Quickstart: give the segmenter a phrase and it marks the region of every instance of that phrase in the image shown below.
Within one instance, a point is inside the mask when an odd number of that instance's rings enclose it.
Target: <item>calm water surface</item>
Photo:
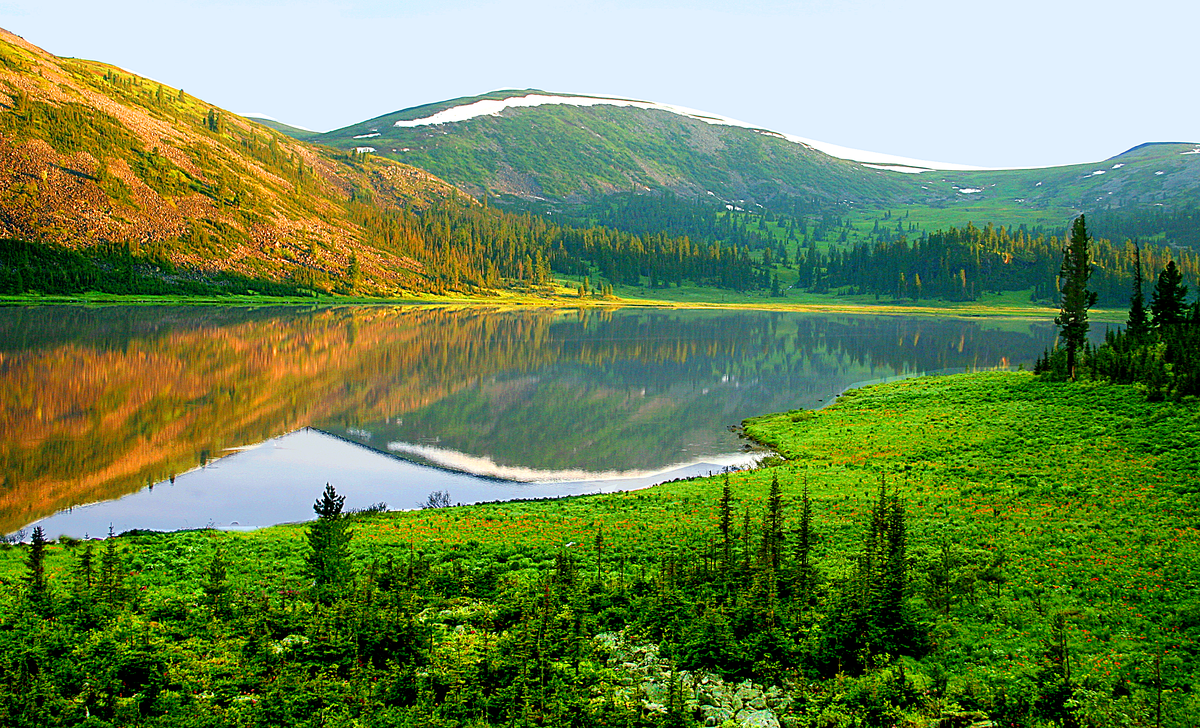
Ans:
[[[849,385],[927,372],[1030,365],[1055,336],[1051,323],[761,312],[498,310],[421,307],[286,308],[112,307],[0,308],[0,533],[42,524],[50,537],[143,528],[252,527],[310,518],[311,505],[327,481],[347,496],[348,508],[386,502],[393,508],[412,508],[438,489],[460,503],[627,489],[749,462],[752,456],[730,428],[750,415],[823,405]]]

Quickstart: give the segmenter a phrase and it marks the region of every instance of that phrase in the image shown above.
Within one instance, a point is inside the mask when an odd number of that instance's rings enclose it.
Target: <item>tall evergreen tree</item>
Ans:
[[[89,592],[94,587],[95,578],[94,554],[92,545],[89,541],[85,546],[84,550],[77,563],[75,575],[76,575],[77,587],[80,591]]]
[[[316,599],[321,604],[330,604],[343,594],[350,580],[350,567],[349,543],[353,534],[342,511],[345,497],[338,495],[331,484],[327,484],[320,500],[316,501],[313,508],[318,518],[310,524],[307,538],[311,551],[306,560],[306,573],[312,578]]]
[[[748,578],[752,570],[752,554],[751,515],[749,506],[747,504],[744,509],[743,520],[743,562],[742,566],[743,572],[743,578]]]
[[[1060,314],[1054,319],[1066,344],[1067,374],[1069,379],[1074,380],[1077,351],[1086,344],[1089,325],[1087,317],[1088,309],[1096,302],[1097,294],[1088,290],[1088,281],[1091,274],[1091,267],[1088,247],[1090,240],[1084,216],[1080,215],[1074,222],[1063,255],[1059,278],[1060,300]]]
[[[727,574],[731,571],[733,566],[732,545],[733,536],[732,531],[732,502],[730,482],[728,473],[724,473],[722,495],[720,501],[720,530],[723,540],[724,568]]]
[[[114,605],[121,601],[124,595],[124,570],[123,561],[116,547],[116,539],[113,529],[110,524],[108,536],[105,542],[105,547],[100,560],[100,575],[99,584],[101,597],[104,602],[110,605]]]
[[[42,604],[46,600],[48,592],[45,571],[45,549],[46,543],[43,528],[39,526],[34,528],[32,533],[29,552],[26,563],[28,571],[27,580],[30,599],[36,604]]]
[[[881,630],[884,643],[894,647],[906,643],[906,624],[904,605],[908,590],[907,533],[904,504],[897,490],[885,506],[886,532],[883,543],[881,585],[877,610],[877,625]]]
[[[1185,301],[1188,289],[1182,282],[1182,275],[1175,263],[1172,259],[1167,264],[1159,275],[1152,294],[1150,308],[1153,319],[1153,325],[1160,330],[1164,327],[1179,323],[1184,320],[1186,309]]]
[[[1127,324],[1127,334],[1135,339],[1141,338],[1149,330],[1149,322],[1145,304],[1144,289],[1144,277],[1141,263],[1140,246],[1136,240],[1133,241],[1134,249],[1134,274],[1133,287]]]
[[[796,550],[798,572],[797,579],[797,591],[805,602],[810,598],[813,585],[815,573],[811,560],[811,553],[813,541],[811,500],[806,482],[802,494],[799,529],[796,535]]]
[[[782,501],[778,473],[773,473],[763,524],[763,539],[762,552],[765,558],[765,566],[773,575],[779,572],[782,546],[784,538],[783,531]]]

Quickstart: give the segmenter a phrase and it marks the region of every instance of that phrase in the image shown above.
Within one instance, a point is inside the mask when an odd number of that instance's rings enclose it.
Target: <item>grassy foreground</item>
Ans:
[[[720,520],[721,478],[694,479],[623,494],[353,516],[353,581],[334,605],[313,603],[304,574],[306,526],[283,526],[247,533],[128,534],[113,541],[119,569],[105,575],[98,544],[93,585],[80,576],[85,544],[53,544],[46,560],[50,597],[31,600],[24,582],[28,546],[0,550],[0,725],[700,725],[708,715],[698,690],[664,672],[661,702],[650,688],[631,693],[628,665],[613,661],[594,635],[620,630],[631,643],[654,644],[680,669],[782,687],[789,699],[771,706],[783,726],[1194,725],[1200,702],[1200,415],[1194,403],[1147,403],[1136,388],[1046,383],[1024,373],[987,373],[900,381],[849,393],[827,410],[770,415],[747,422],[748,433],[776,447],[789,461],[730,477],[734,522],[730,557],[724,556]],[[868,527],[882,479],[901,494],[907,535],[903,606],[886,629],[878,626]],[[772,477],[781,484],[784,555],[778,567],[768,567],[769,490]],[[799,569],[802,489],[807,482],[812,504],[811,573]]]

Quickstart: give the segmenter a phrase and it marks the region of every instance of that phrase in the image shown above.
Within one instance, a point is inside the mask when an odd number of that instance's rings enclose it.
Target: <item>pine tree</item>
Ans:
[[[95,580],[94,554],[92,545],[89,541],[80,557],[76,569],[76,574],[77,588],[82,592],[89,592],[94,586]]]
[[[105,549],[101,556],[99,585],[102,599],[107,604],[114,605],[122,599],[124,590],[123,580],[124,571],[121,557],[116,548],[116,538],[110,525],[108,537],[105,542]]]
[[[806,602],[810,598],[813,585],[815,572],[811,562],[811,553],[813,541],[811,500],[806,482],[802,494],[799,529],[796,535],[796,552],[799,570],[797,588],[802,600]]]
[[[726,573],[731,572],[733,563],[732,548],[732,514],[731,505],[732,501],[729,475],[725,472],[723,479],[722,495],[720,501],[720,530],[723,540],[724,568]]]
[[[327,484],[321,499],[316,501],[313,508],[318,518],[309,526],[307,538],[311,551],[306,560],[306,574],[312,578],[316,598],[319,603],[327,605],[337,600],[344,592],[349,582],[351,574],[349,551],[349,543],[353,535],[342,511],[345,498],[338,495],[331,484]]]
[[[1097,301],[1097,294],[1087,288],[1091,270],[1088,246],[1090,241],[1084,216],[1080,215],[1074,222],[1068,241],[1064,249],[1059,279],[1060,297],[1060,313],[1055,319],[1066,345],[1067,375],[1070,380],[1074,380],[1076,375],[1075,367],[1077,351],[1086,343],[1089,325],[1087,318],[1088,309]]]
[[[772,478],[763,525],[763,552],[766,559],[765,565],[772,575],[777,574],[779,569],[781,552],[784,539],[783,530],[782,502],[778,474],[774,473]]]
[[[905,643],[906,620],[904,610],[904,605],[908,590],[907,533],[904,505],[897,490],[889,500],[881,494],[881,499],[885,500],[884,515],[886,521],[883,542],[881,586],[877,608],[877,625],[880,629],[883,641],[891,650]]]
[[[1139,340],[1149,330],[1149,325],[1143,289],[1144,285],[1144,279],[1140,256],[1140,247],[1137,241],[1133,241],[1134,249],[1134,271],[1133,290],[1130,301],[1130,307],[1126,330],[1129,336]]]
[[[743,561],[742,566],[743,578],[747,578],[751,574],[752,568],[752,547],[751,524],[751,515],[749,505],[744,507],[743,522]]]
[[[45,573],[45,550],[46,542],[43,529],[39,526],[33,529],[30,545],[30,550],[26,562],[28,573],[26,578],[30,598],[35,604],[40,605],[44,603],[48,596],[48,591]]]
[[[1153,326],[1160,330],[1164,327],[1179,323],[1184,320],[1186,309],[1185,301],[1188,289],[1182,282],[1182,275],[1173,260],[1168,262],[1158,278],[1152,294],[1150,310],[1153,318]]]

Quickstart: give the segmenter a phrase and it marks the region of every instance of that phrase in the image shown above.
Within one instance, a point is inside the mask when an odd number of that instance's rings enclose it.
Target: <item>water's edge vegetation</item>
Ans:
[[[1200,416],[1193,400],[1149,402],[1139,386],[1052,382],[1024,373],[986,373],[904,380],[848,392],[831,408],[763,416],[746,422],[746,431],[787,458],[728,478],[696,478],[629,493],[400,512],[339,515],[335,494],[325,495],[316,522],[248,532],[128,533],[101,543],[70,541],[0,549],[0,723],[7,725],[716,725],[725,721],[766,726],[1187,725],[1199,714],[1200,562]]]

